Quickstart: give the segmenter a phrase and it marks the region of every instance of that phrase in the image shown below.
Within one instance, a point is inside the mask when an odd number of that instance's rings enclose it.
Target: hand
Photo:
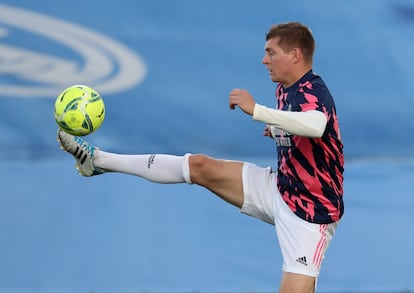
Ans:
[[[244,112],[249,115],[253,115],[254,109],[256,103],[253,97],[247,90],[239,89],[236,88],[231,91],[229,97],[229,108],[233,110],[237,106]]]
[[[266,125],[266,127],[265,127],[263,135],[269,137],[273,139],[273,136],[271,132],[271,127],[270,125]]]

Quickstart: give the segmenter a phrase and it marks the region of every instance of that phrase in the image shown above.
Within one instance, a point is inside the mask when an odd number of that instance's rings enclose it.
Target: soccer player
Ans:
[[[280,293],[314,293],[323,258],[344,210],[343,197],[343,175],[344,167],[343,148],[334,101],[325,83],[312,69],[315,42],[309,27],[297,22],[289,22],[272,26],[266,35],[266,39],[262,63],[266,66],[271,80],[277,83],[276,93],[277,110],[258,104],[249,92],[243,89],[233,89],[229,95],[229,105],[231,109],[239,108],[255,120],[265,123],[264,135],[272,137],[276,142],[278,158],[278,169],[257,167],[253,163],[215,159],[202,154],[178,156],[163,154],[127,155],[102,151],[81,138],[59,131],[58,138],[63,148],[75,157],[79,172],[86,177],[109,172],[118,172],[135,175],[157,183],[183,183],[196,184],[206,188],[227,202],[239,208],[241,212],[259,219],[275,226],[283,259],[283,274],[280,286]]]

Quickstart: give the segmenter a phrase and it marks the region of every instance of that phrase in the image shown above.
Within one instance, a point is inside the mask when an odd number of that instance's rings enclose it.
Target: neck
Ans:
[[[283,82],[282,83],[285,88],[287,88],[291,86],[301,79],[308,71],[312,69],[312,65],[304,67],[300,70],[298,70],[293,73],[289,79]]]

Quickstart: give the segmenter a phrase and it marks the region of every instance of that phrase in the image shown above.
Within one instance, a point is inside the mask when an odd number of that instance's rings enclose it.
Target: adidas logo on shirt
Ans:
[[[307,261],[306,256],[302,256],[304,257],[300,257],[296,259],[296,263],[297,262],[306,266],[307,266]]]

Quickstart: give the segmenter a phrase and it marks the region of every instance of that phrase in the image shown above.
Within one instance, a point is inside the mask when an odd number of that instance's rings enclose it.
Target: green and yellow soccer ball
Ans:
[[[66,132],[73,135],[80,136],[87,135],[97,130],[103,122],[105,117],[105,107],[102,97],[93,89],[84,85],[73,85],[60,93],[56,100],[54,110],[54,117],[59,127]]]

